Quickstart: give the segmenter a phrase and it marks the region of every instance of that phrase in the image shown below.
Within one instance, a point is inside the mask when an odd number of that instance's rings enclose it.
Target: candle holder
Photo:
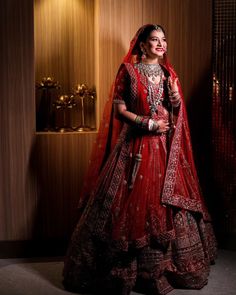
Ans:
[[[94,88],[90,88],[85,84],[78,84],[74,89],[73,93],[75,98],[77,99],[77,103],[81,106],[80,112],[81,116],[81,124],[77,127],[74,128],[74,130],[79,132],[86,131],[90,131],[96,129],[95,123],[94,122],[94,126],[91,126],[86,119],[89,119],[89,115],[91,115],[91,112],[94,119],[95,115],[95,102],[96,92]],[[91,107],[89,111],[89,108],[90,102],[92,102],[92,113],[91,111]]]
[[[41,82],[37,83],[36,84],[36,89],[41,90],[42,90],[42,93],[39,99],[38,108],[37,106],[36,125],[36,130],[41,131],[41,130],[45,131],[49,131],[53,126],[53,103],[52,103],[56,95],[55,90],[60,88],[61,87],[58,82],[59,81],[55,81],[53,77],[44,77]]]
[[[62,95],[58,97],[58,99],[54,102],[54,106],[56,110],[56,114],[58,118],[61,113],[62,117],[62,118],[59,119],[59,125],[56,121],[56,125],[58,125],[59,126],[55,126],[56,131],[61,132],[68,132],[72,131],[72,128],[69,126],[68,121],[68,113],[69,109],[72,109],[75,104],[76,103],[73,95]]]

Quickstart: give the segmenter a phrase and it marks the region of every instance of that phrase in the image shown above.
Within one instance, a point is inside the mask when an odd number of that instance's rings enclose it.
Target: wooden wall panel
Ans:
[[[79,83],[86,83],[90,86],[94,85],[94,77],[95,73],[94,64],[94,53],[95,49],[94,42],[94,0],[60,0],[62,1],[52,0],[48,1],[44,0],[35,0],[34,10],[35,20],[34,18],[35,46],[35,61],[36,81],[41,81],[42,77],[53,76],[61,85],[62,94],[66,94],[71,93],[72,89]]]
[[[34,135],[34,56],[33,35],[33,2],[25,0],[21,1],[8,0],[10,1],[0,1],[0,43],[1,51],[0,55],[1,67],[1,91],[0,124],[1,128],[0,149],[0,218],[0,240],[17,239],[25,239],[30,236],[31,226],[31,215],[35,202],[35,189],[34,184],[27,180],[27,172],[31,145]]]
[[[119,1],[107,0],[99,0],[97,6],[98,4],[97,12],[98,16],[97,24],[99,28],[99,33],[98,46],[99,52],[98,57],[99,65],[98,63],[99,81],[99,110],[101,115],[111,87],[120,64],[129,47],[131,39],[142,22],[142,0],[123,0]]]
[[[86,169],[88,165],[88,161],[92,145],[96,137],[96,133],[82,134],[38,134],[31,151],[31,158],[30,175],[35,179],[37,190],[37,204],[33,220],[33,229],[32,234],[33,238],[49,239],[62,238],[68,237],[71,231],[74,226],[77,210],[79,195]]]

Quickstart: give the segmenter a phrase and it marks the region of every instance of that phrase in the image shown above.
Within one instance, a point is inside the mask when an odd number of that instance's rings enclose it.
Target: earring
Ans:
[[[141,49],[142,53],[141,59],[146,59],[146,50],[143,48]]]

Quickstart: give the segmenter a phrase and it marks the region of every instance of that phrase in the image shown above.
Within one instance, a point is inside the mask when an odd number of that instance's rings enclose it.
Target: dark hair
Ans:
[[[147,39],[151,32],[155,30],[161,30],[165,35],[165,31],[161,25],[155,24],[152,24],[145,26],[143,30],[140,34],[138,38],[138,43],[142,42],[146,42]]]
[[[142,53],[139,45],[141,41],[142,42],[146,42],[147,39],[152,31],[157,30],[161,30],[165,35],[165,31],[164,29],[161,25],[155,24],[149,24],[151,25],[146,25],[140,33],[137,40],[135,51],[141,56]]]

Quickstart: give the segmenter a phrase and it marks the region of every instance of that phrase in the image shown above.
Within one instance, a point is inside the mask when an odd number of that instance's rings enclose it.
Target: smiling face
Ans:
[[[165,35],[162,30],[153,30],[149,35],[146,40],[145,42],[141,42],[139,46],[145,50],[147,59],[156,59],[163,58],[164,53],[167,51],[167,44],[166,40]]]

